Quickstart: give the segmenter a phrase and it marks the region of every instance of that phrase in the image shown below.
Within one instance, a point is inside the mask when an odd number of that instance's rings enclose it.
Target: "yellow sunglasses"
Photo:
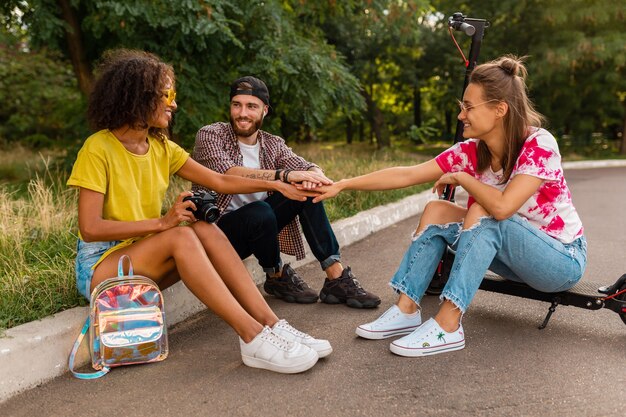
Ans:
[[[172,104],[176,97],[176,91],[172,88],[170,88],[166,90],[163,90],[163,97],[165,97],[166,104],[168,105],[168,106]]]

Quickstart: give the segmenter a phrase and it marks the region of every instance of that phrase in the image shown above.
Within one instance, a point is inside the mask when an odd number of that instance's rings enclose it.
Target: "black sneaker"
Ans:
[[[379,297],[364,290],[352,273],[349,266],[343,270],[341,277],[331,280],[326,278],[322,289],[320,293],[320,298],[323,303],[334,304],[344,303],[353,308],[373,308],[379,305],[382,301]]]
[[[266,280],[264,284],[264,290],[267,294],[272,295],[287,302],[306,303],[315,303],[318,298],[317,293],[308,286],[308,284],[300,278],[292,267],[288,264],[284,264],[281,276],[278,278],[270,278],[266,273]]]

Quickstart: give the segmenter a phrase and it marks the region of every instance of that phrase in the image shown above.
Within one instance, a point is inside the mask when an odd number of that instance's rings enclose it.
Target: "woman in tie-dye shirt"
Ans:
[[[564,291],[574,286],[582,277],[586,264],[586,244],[580,219],[572,203],[571,195],[564,178],[557,142],[552,135],[541,127],[542,117],[533,107],[526,93],[526,70],[521,60],[509,55],[478,66],[472,72],[457,118],[463,122],[465,142],[458,143],[428,162],[416,166],[389,168],[339,182],[321,189],[322,193],[316,200],[332,197],[342,190],[387,190],[435,181],[433,189],[441,193],[445,185],[462,186],[470,195],[467,208],[440,199],[427,204],[411,243],[390,285],[400,295],[398,301],[375,321],[357,327],[356,334],[369,339],[381,339],[401,335],[405,336],[391,343],[390,351],[403,356],[422,356],[462,349],[466,343],[461,321],[488,268],[508,279],[523,282],[540,291],[551,292]],[[441,295],[442,302],[436,316],[422,323],[420,303],[447,245],[457,251],[450,275]]]

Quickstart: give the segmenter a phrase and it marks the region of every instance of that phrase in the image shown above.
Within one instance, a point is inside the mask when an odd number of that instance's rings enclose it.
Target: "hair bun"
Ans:
[[[523,63],[523,58],[519,58],[515,56],[511,55],[506,55],[499,59],[497,63],[499,68],[503,70],[507,74],[511,76],[519,76],[526,79],[526,69]]]

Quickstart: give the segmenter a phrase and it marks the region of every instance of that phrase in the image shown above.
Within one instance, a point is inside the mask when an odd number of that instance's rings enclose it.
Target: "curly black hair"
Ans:
[[[162,61],[155,55],[144,51],[123,49],[115,49],[104,53],[96,70],[97,77],[93,90],[90,95],[87,117],[91,126],[96,130],[108,129],[112,130],[126,125],[135,129],[144,129],[149,127],[149,123],[163,97],[163,92],[168,76],[174,84],[175,79],[173,68]],[[158,138],[168,138],[167,129],[151,128],[148,133]]]

